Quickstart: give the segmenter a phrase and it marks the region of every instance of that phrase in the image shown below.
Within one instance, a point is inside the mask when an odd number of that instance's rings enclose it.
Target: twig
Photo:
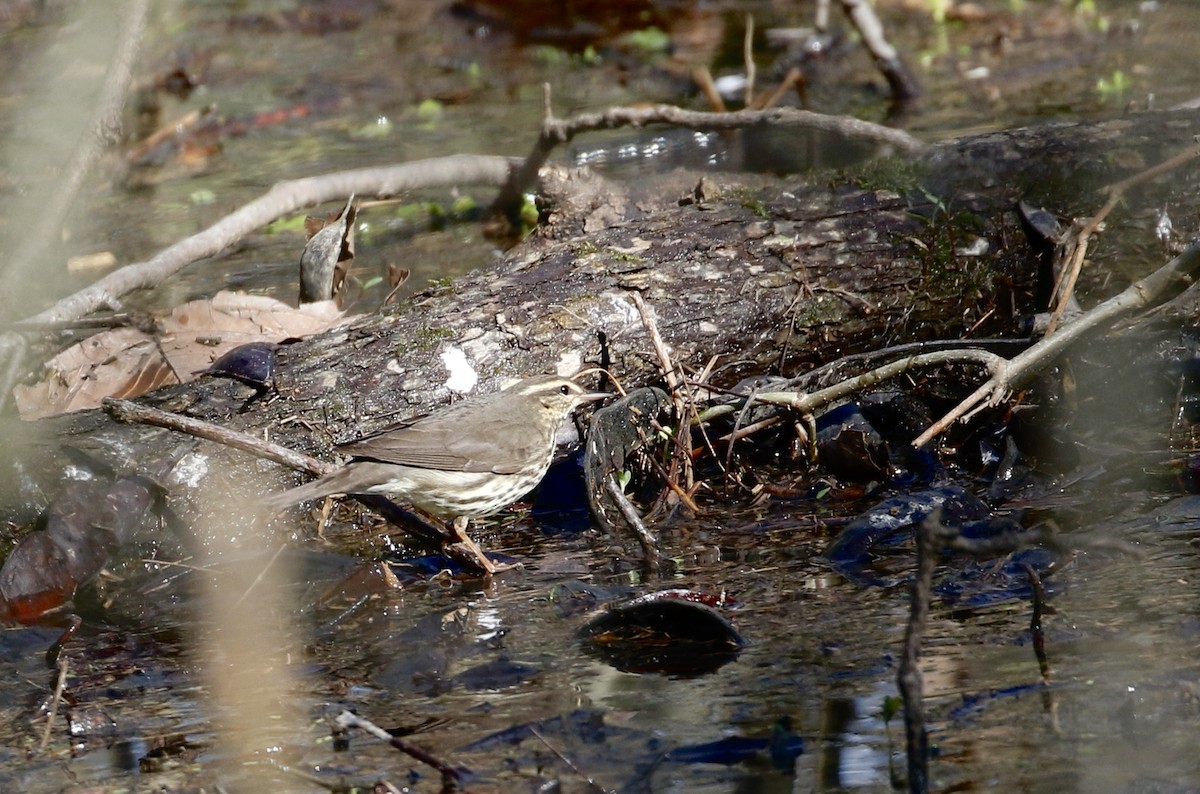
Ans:
[[[772,92],[756,98],[751,106],[752,109],[766,109],[775,107],[789,90],[796,88],[800,94],[802,105],[804,100],[803,93],[803,73],[799,68],[793,67],[786,74],[784,78]]]
[[[147,261],[126,266],[31,318],[31,322],[48,322],[75,319],[111,303],[131,291],[155,286],[191,262],[216,254],[257,228],[298,209],[334,200],[345,201],[350,195],[391,196],[419,188],[446,187],[469,183],[499,185],[508,177],[509,169],[518,162],[505,157],[458,155],[389,166],[344,171],[276,183],[267,193],[243,206],[206,229],[163,250]]]
[[[762,393],[752,396],[755,401],[788,407],[804,415],[811,414],[819,408],[880,383],[915,368],[953,364],[977,364],[985,367],[996,376],[1003,375],[1011,364],[1002,357],[988,351],[974,348],[958,348],[914,355],[886,364],[856,377],[847,379],[828,387],[811,393],[777,392]]]
[[[639,292],[630,292],[630,297],[638,311],[644,328],[662,368],[669,395],[672,401],[675,415],[678,419],[680,428],[689,426],[687,419],[690,399],[680,387],[679,367],[672,359],[669,351],[659,331],[656,320]],[[691,463],[690,451],[685,444],[682,433],[675,435],[675,446],[678,454],[674,455],[672,461],[682,467],[683,491],[690,489],[693,483],[693,469]]]
[[[56,686],[51,700],[46,723],[39,745],[39,752],[44,751],[48,745],[54,721],[57,714],[58,707],[62,700],[62,696],[65,688],[69,662],[66,657],[60,657],[58,661],[58,673]]]
[[[1044,589],[1040,576],[1032,566],[1027,563],[1022,566],[1031,585],[1031,601],[1032,607],[1030,621],[1030,630],[1032,645],[1038,664],[1043,684],[1049,684],[1050,674],[1050,669],[1045,649],[1045,636],[1042,620],[1044,612],[1045,598]]]
[[[422,748],[393,735],[377,725],[348,711],[344,710],[333,720],[340,729],[359,728],[364,730],[439,772],[447,780],[458,781],[463,776],[461,772]]]
[[[552,753],[575,773],[584,779],[587,784],[592,790],[606,794],[607,790],[594,781],[591,777],[584,774],[575,763],[554,746],[533,726],[529,726],[528,729],[532,735],[536,738]]]
[[[1056,284],[1055,291],[1058,301],[1045,332],[1048,336],[1055,331],[1073,296],[1075,286],[1088,250],[1089,240],[1120,201],[1126,191],[1130,188],[1168,172],[1200,156],[1200,144],[1197,144],[1150,168],[1107,186],[1104,190],[1108,195],[1106,202],[1084,225],[1075,238],[1068,265],[1060,276],[1060,284]]]
[[[1026,387],[1037,374],[1063,354],[1074,343],[1109,325],[1128,313],[1145,308],[1169,289],[1190,285],[1200,274],[1200,243],[1194,243],[1179,255],[1152,273],[1134,283],[1117,295],[1098,305],[1052,336],[1047,337],[1010,360],[983,385],[913,441],[914,447],[921,447],[977,407],[999,404],[1006,393]]]
[[[746,19],[743,46],[743,56],[746,75],[743,103],[744,107],[749,108],[753,107],[754,93],[754,88],[756,80],[756,66],[753,55],[754,17],[748,13]]]
[[[726,106],[723,98],[717,89],[710,72],[706,66],[698,66],[693,70],[692,75],[693,82],[698,86],[705,98],[712,112],[726,112]]]
[[[611,497],[614,501],[622,515],[635,533],[643,550],[644,562],[650,566],[657,565],[659,558],[657,540],[645,525],[632,504],[611,474],[604,475],[605,487]]]
[[[630,297],[638,311],[644,328],[659,361],[669,392],[674,394],[678,391],[680,383],[678,376],[676,364],[672,361],[669,351],[658,329],[656,321],[639,292],[630,292]]]
[[[156,409],[127,400],[105,397],[101,404],[103,409],[120,422],[144,424],[171,429],[228,446],[316,476],[322,476],[336,469],[335,465],[251,435],[193,418]]]

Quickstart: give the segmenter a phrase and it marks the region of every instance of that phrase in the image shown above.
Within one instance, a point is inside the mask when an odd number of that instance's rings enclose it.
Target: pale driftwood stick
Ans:
[[[366,168],[279,182],[265,194],[223,218],[208,228],[165,249],[149,260],[124,267],[29,319],[33,322],[48,322],[79,318],[104,306],[113,304],[122,296],[134,290],[155,286],[191,262],[216,254],[254,230],[284,215],[302,208],[334,200],[345,201],[350,195],[391,196],[419,188],[444,187],[466,184],[501,185],[508,176],[509,169],[520,162],[509,158],[490,156],[459,155],[382,167]]]
[[[784,406],[806,415],[820,408],[913,369],[946,364],[977,364],[988,368],[994,376],[1003,375],[1010,363],[1002,357],[985,350],[969,348],[938,351],[910,356],[884,365],[861,375],[811,393],[777,392],[761,393],[753,396],[753,401]]]
[[[1037,374],[1056,360],[1073,344],[1086,336],[1110,325],[1118,319],[1134,311],[1146,308],[1172,287],[1184,288],[1200,277],[1200,243],[1194,243],[1179,255],[1157,270],[1134,283],[1119,294],[1093,308],[1053,335],[1045,338],[1011,360],[967,398],[913,441],[914,446],[921,447],[978,406],[998,404],[1008,392],[1027,386]]]

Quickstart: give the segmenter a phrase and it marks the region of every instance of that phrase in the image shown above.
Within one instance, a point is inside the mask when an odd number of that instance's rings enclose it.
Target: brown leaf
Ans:
[[[162,332],[158,339],[134,328],[116,328],[94,335],[63,351],[45,365],[46,377],[38,384],[14,387],[14,397],[21,417],[28,420],[97,407],[104,396],[132,397],[169,384],[190,381],[223,354],[240,345],[257,341],[278,342],[319,333],[338,323],[344,315],[331,300],[294,307],[271,298],[222,291],[211,300],[194,301],[178,307],[160,322]]]
[[[65,350],[45,365],[46,375],[44,380],[32,386],[20,385],[14,388],[14,397],[21,417],[29,420],[97,406],[102,397],[112,395],[135,395],[160,386],[178,382],[166,358],[150,336],[135,328],[117,328],[97,334]]]
[[[356,211],[352,195],[342,212],[336,217],[318,226],[319,221],[306,217],[305,225],[311,236],[302,254],[300,262],[300,304],[339,298],[344,286],[345,278],[354,257],[354,220]]]

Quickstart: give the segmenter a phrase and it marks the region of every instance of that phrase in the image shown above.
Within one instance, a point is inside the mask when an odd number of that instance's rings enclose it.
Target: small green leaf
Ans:
[[[266,230],[267,234],[275,234],[287,232],[304,232],[305,216],[302,214],[292,216],[283,218],[278,218],[267,225]]]
[[[653,25],[645,29],[629,32],[622,37],[623,42],[631,46],[642,50],[648,53],[666,53],[670,46],[670,35]]]
[[[442,104],[435,99],[429,98],[424,100],[417,106],[416,110],[417,116],[421,123],[428,126],[433,126],[440,122],[444,114],[444,108]]]
[[[903,704],[902,699],[896,696],[889,695],[884,697],[881,710],[881,716],[886,725],[898,714]]]
[[[475,210],[478,206],[473,197],[464,195],[456,197],[451,206],[451,212],[456,215],[461,215],[469,213]]]

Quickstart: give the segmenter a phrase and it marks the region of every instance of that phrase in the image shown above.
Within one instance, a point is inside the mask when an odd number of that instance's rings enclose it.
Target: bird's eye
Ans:
[[[569,386],[565,384],[561,385],[559,390],[561,394],[565,396],[571,394],[571,390]]]

